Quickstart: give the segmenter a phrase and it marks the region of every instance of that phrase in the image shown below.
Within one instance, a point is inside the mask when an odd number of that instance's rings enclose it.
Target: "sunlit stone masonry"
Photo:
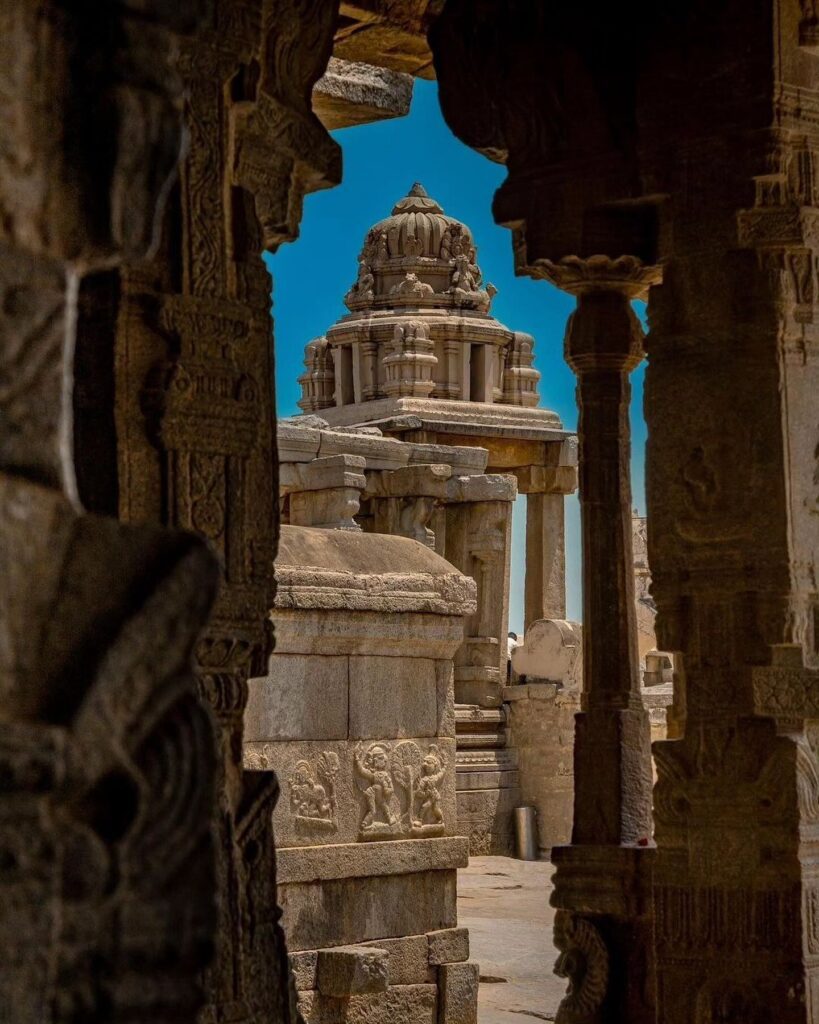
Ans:
[[[518,493],[527,494],[525,626],[541,619],[565,619],[564,496],[576,487],[576,443],[554,412],[537,407],[539,372],[533,368],[534,338],[508,328],[489,314],[496,288],[482,279],[472,233],[416,184],[387,217],[368,230],[359,258],[357,278],[344,299],[350,312],[307,345],[300,403],[305,415],[280,427],[282,522],[331,526],[325,502],[348,496],[347,525],[374,532],[404,535],[428,545],[477,583],[477,608],[467,616],[465,638],[455,654],[458,822],[472,853],[509,853],[512,848],[512,810],[520,801],[517,753],[509,742],[509,705],[505,703],[512,505]],[[361,459],[362,487],[330,483],[330,472],[341,473],[340,456]],[[316,445],[299,447],[300,431],[311,425],[321,430]]]
[[[402,1020],[446,1024],[474,1024],[477,1004],[478,965],[468,962],[468,932],[457,928],[456,893],[457,868],[467,864],[468,843],[459,833],[455,804],[455,727],[452,678],[453,656],[462,641],[464,616],[475,610],[475,584],[422,543],[398,536],[368,537],[356,528],[321,528],[286,525],[282,529],[276,568],[278,587],[275,608],[277,643],[266,678],[251,679],[245,721],[245,765],[252,770],[276,770],[283,791],[274,813],[279,901],[301,1012],[308,1023],[364,1020],[376,1024]]]

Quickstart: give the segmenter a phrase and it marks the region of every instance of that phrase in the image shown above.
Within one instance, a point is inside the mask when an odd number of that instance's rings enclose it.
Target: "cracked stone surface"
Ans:
[[[524,862],[504,857],[470,857],[469,866],[458,873],[458,925],[470,929],[470,958],[480,965],[478,1024],[525,1024],[537,1021],[554,1022],[559,1003],[565,992],[565,982],[553,975],[552,968],[557,956],[552,937],[554,911],[549,905],[553,867],[548,861]]]

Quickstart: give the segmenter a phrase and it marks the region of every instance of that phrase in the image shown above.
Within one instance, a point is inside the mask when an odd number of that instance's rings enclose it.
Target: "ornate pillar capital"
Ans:
[[[570,319],[565,339],[565,359],[577,375],[596,371],[631,372],[643,358],[643,330],[630,305],[632,299],[646,299],[649,286],[661,282],[662,266],[643,263],[637,256],[625,255],[614,258],[604,255],[594,255],[587,258],[568,256],[556,262],[544,260],[538,262],[538,268],[546,278],[562,290],[578,297],[577,310]]]
[[[572,255],[564,257],[557,261],[545,259],[537,261],[537,266],[544,276],[562,290],[579,297],[591,293],[610,292],[632,299],[646,299],[649,287],[660,282],[662,278],[662,266],[658,264],[646,264],[637,256],[625,254],[617,257],[599,254],[584,258]]]

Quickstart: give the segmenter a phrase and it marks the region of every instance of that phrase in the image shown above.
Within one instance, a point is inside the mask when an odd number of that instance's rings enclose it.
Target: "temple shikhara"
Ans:
[[[0,917],[0,1022],[39,1024],[478,1024],[482,973],[456,895],[470,857],[519,855],[524,808],[536,809],[535,852],[555,870],[538,897],[554,907],[554,931],[534,950],[565,987],[552,1008],[515,1011],[567,1024],[819,1024],[819,340],[819,8],[812,0],[564,5],[517,0],[118,0],[96,5],[8,0],[0,4]],[[489,207],[508,232],[514,270],[575,297],[564,338],[533,337],[497,320],[473,231],[417,184],[406,152],[407,192],[367,228],[340,318],[306,346],[298,415],[276,420],[269,276],[261,256],[298,241],[304,195],[340,183],[344,137],[328,131],[407,114],[414,78],[436,79],[443,116],[457,138],[507,172]],[[630,375],[645,358],[646,517],[634,514],[630,482]],[[577,381],[577,431],[553,414],[534,356],[560,344]],[[566,619],[564,502],[575,491],[581,505],[583,622]],[[512,506],[525,499],[525,580],[510,578]],[[509,645],[510,588],[523,588],[524,635]]]

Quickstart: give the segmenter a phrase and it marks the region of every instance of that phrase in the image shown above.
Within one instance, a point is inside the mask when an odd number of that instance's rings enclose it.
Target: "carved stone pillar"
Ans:
[[[515,230],[517,267],[529,273],[567,253],[636,253],[648,264],[664,263],[663,284],[650,290],[646,380],[648,544],[659,648],[673,653],[683,737],[653,746],[657,770],[653,883],[657,1016],[664,1024],[728,1021],[815,1024],[819,1019],[818,831],[817,683],[817,390],[817,124],[816,4],[782,0],[737,7],[722,4],[644,5],[636,10],[597,8],[592,24],[585,9],[554,9],[509,0],[491,5],[450,0],[431,35],[444,109],[458,134],[481,151],[503,159],[510,172],[495,201],[495,216]],[[650,994],[650,972],[635,965],[613,975]],[[587,956],[600,947],[587,935],[563,937]],[[561,860],[557,891],[565,893],[567,877]],[[466,82],[459,72],[464,66],[481,70]],[[637,902],[627,912],[636,923],[642,911]]]
[[[272,643],[268,621],[274,598],[273,562],[278,534],[269,276],[260,255],[297,236],[304,193],[339,181],[339,150],[310,110],[310,91],[329,60],[335,19],[334,3],[248,3],[220,0],[197,39],[182,46],[179,63],[187,93],[186,119],[190,140],[179,187],[171,197],[171,216],[156,257],[124,272],[117,321],[118,497],[122,519],[158,519],[203,533],[221,557],[223,576],[215,615],[196,652],[200,689],[219,721],[217,844],[220,927],[215,960],[208,976],[209,1001],[201,1022],[263,1022],[295,1020],[274,891],[274,850],[270,822],[278,788],[273,774],[242,770],[242,721],[249,673],[264,674]],[[331,359],[319,340],[305,399],[318,408],[329,400]]]
[[[630,482],[629,375],[642,358],[642,330],[629,302],[658,274],[655,268],[644,268],[636,259],[595,257],[584,261],[570,258],[548,267],[553,281],[577,296],[577,308],[567,325],[565,357],[577,376],[580,504],[582,525],[584,682],[581,709],[577,717],[574,754],[574,815],[571,847],[555,847],[552,857],[557,869],[553,902],[558,908],[555,941],[568,957],[584,934],[591,943],[594,931],[603,939],[598,951],[608,964],[609,988],[599,993],[599,1011],[608,1020],[649,1021],[653,1007],[634,982],[635,968],[647,955],[651,919],[638,907],[651,905],[646,862],[652,829],[650,735],[648,716],[641,701],[634,597]]]
[[[535,621],[547,618],[564,619],[566,614],[565,579],[565,534],[564,495],[560,493],[528,493],[526,499],[526,537],[524,631]]]
[[[203,1000],[197,977],[209,959],[214,926],[211,832],[214,764],[211,718],[197,699],[190,654],[214,597],[217,571],[212,557],[195,537],[159,528],[127,526],[80,510],[75,480],[89,453],[73,450],[71,422],[78,295],[84,274],[141,255],[151,245],[164,194],[175,174],[181,134],[181,82],[172,65],[178,34],[196,28],[197,3],[140,5],[138,16],[124,3],[95,8],[42,1],[23,4],[0,3],[0,76],[3,155],[0,165],[0,600],[0,999],[4,1019],[52,1024],[72,1020],[192,1022]],[[100,350],[112,359],[110,337]]]
[[[526,495],[526,564],[523,624],[524,633],[539,618],[566,618],[566,563],[564,494],[531,493]]]
[[[464,643],[456,655],[455,680],[455,698],[457,703],[477,704],[486,707],[498,707],[501,703],[501,689],[506,681],[510,549],[511,541],[511,505],[517,493],[515,477],[491,474],[478,476],[451,478],[447,486],[446,548],[445,557],[462,571],[474,578],[478,588],[477,610],[467,620]]]

